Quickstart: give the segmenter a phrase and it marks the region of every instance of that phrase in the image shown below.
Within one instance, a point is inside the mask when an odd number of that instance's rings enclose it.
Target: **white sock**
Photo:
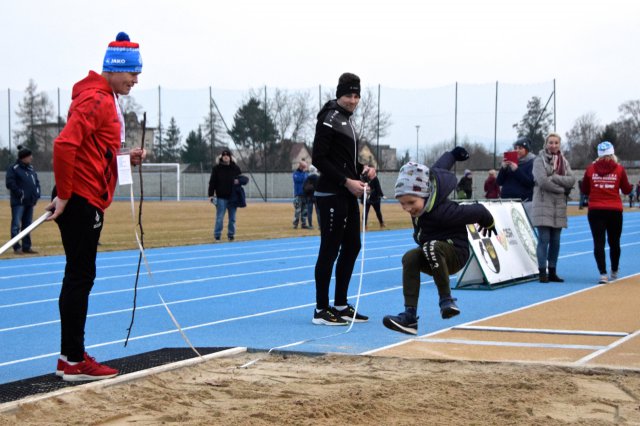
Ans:
[[[62,353],[59,357],[59,359],[65,362],[69,361],[68,360],[66,355],[62,355]]]
[[[341,311],[347,308],[348,305],[340,306],[336,306],[338,305],[334,306],[335,308],[336,309],[340,311]]]

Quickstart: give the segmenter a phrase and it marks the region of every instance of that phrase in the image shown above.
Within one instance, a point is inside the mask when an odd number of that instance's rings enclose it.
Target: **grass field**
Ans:
[[[215,207],[205,199],[201,201],[144,201],[143,206],[143,218],[144,240],[146,248],[213,243],[213,229],[215,218]],[[250,202],[246,208],[238,209],[236,220],[236,241],[319,235],[314,211],[314,230],[292,229],[293,205],[287,202]],[[105,216],[105,226],[102,233],[100,251],[107,251],[133,249],[137,248],[133,229],[138,217],[138,204],[135,205],[135,220],[132,216],[130,202],[116,201],[107,210]],[[51,221],[43,224],[32,233],[32,247],[42,255],[57,255],[64,254],[57,225]],[[399,203],[384,203],[382,207],[384,219],[389,229],[407,228],[411,226],[409,215],[403,212]],[[10,239],[10,227],[11,213],[8,200],[1,200],[0,205],[0,229],[2,237],[2,244]],[[370,208],[369,230],[378,232],[379,228],[374,211]],[[40,202],[35,208],[34,219],[43,214],[46,203]],[[1,256],[6,258],[17,257],[10,249]],[[222,242],[226,244],[226,216]]]
[[[144,201],[143,206],[143,216],[144,240],[146,248],[213,243],[213,232],[215,209],[207,200],[200,201]],[[236,221],[236,241],[319,235],[314,211],[314,230],[292,229],[293,205],[287,202],[250,202],[246,208],[238,209]],[[138,204],[135,205],[135,220],[132,216],[130,202],[116,201],[107,210],[105,216],[105,227],[102,233],[100,251],[137,249],[133,230],[138,216]],[[64,254],[57,225],[47,221],[32,233],[32,247],[42,255],[59,255]],[[398,202],[382,203],[383,216],[388,229],[411,228],[411,223],[408,214],[403,212]],[[4,230],[2,244],[10,239],[10,227],[11,213],[8,200],[1,200],[0,205],[0,230]],[[380,230],[374,211],[370,208],[369,231],[375,232]],[[35,208],[34,219],[43,214],[46,203],[40,202]],[[574,206],[569,206],[569,215],[586,214],[587,210],[579,210]],[[2,257],[16,257],[10,248]],[[226,244],[226,217],[222,241]]]

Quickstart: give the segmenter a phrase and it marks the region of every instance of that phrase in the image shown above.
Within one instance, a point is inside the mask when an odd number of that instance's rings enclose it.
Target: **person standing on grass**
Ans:
[[[405,310],[397,315],[388,315],[383,318],[383,325],[391,330],[414,335],[418,332],[418,322],[417,309],[420,290],[420,272],[425,273],[432,276],[438,291],[440,312],[442,319],[449,319],[461,313],[451,293],[449,276],[459,271],[470,257],[467,224],[478,224],[481,233],[490,238],[492,233],[497,234],[493,216],[483,204],[473,203],[462,205],[448,198],[456,186],[456,178],[454,173],[450,171],[456,161],[466,161],[470,156],[463,147],[456,147],[450,152],[444,153],[431,168],[421,164],[410,162],[402,166],[395,187],[395,195],[404,210],[411,215],[414,230],[413,237],[418,246],[407,251],[402,257],[402,279]]]
[[[620,192],[630,195],[633,190],[633,185],[629,183],[625,168],[618,162],[614,151],[614,147],[609,141],[603,141],[597,146],[598,158],[586,169],[582,182],[582,191],[589,197],[588,212],[588,219],[593,239],[594,255],[600,275],[599,284],[604,284],[617,279],[621,252],[620,242],[623,224],[623,207]],[[609,278],[607,272],[605,252],[605,240],[609,245],[609,253],[611,265],[611,273]]]
[[[376,177],[369,182],[369,189],[366,194],[368,197],[366,201],[365,216],[365,227],[367,227],[368,220],[370,207],[373,206],[380,228],[386,228],[383,217],[381,209],[381,201],[384,196],[380,183],[378,178]]]
[[[568,162],[561,152],[561,136],[556,133],[550,133],[546,138],[544,147],[534,161],[533,168],[533,174],[535,183],[532,206],[532,224],[537,227],[538,240],[537,251],[537,258],[539,270],[539,280],[542,283],[565,281],[557,275],[557,264],[560,248],[560,239],[562,228],[567,228],[567,198],[575,183],[575,178]]]
[[[46,208],[53,213],[47,220],[55,220],[59,228],[66,257],[66,265],[59,298],[61,333],[61,354],[57,362],[56,374],[66,381],[100,380],[116,376],[119,370],[100,364],[85,352],[85,326],[88,308],[89,296],[95,280],[97,247],[104,221],[104,212],[112,201],[118,175],[116,158],[125,140],[124,118],[118,102],[118,96],[129,94],[143,68],[138,43],[133,43],[125,32],[121,32],[109,45],[105,55],[101,74],[90,71],[88,76],[74,85],[67,123],[53,144],[53,168],[55,183],[52,202]],[[140,164],[146,153],[138,147],[129,153],[132,166]]]
[[[233,193],[234,185],[241,184],[238,178],[242,173],[239,167],[235,162],[229,149],[224,149],[218,159],[218,163],[213,167],[209,182],[208,193],[210,200],[216,207],[216,218],[214,230],[214,240],[219,241],[222,234],[224,217],[226,212],[228,212],[228,225],[227,234],[229,242],[234,241],[235,237],[236,228],[235,224],[237,207],[229,201]]]
[[[336,99],[328,101],[318,114],[314,140],[312,162],[320,172],[315,193],[320,219],[320,246],[315,268],[316,302],[312,323],[320,325],[346,325],[350,322],[363,322],[368,320],[367,316],[357,313],[347,300],[348,289],[355,262],[361,249],[360,230],[360,216],[358,200],[364,192],[365,184],[360,178],[364,175],[369,180],[377,176],[374,167],[365,166],[357,161],[357,136],[351,118],[360,100],[360,77],[350,73],[345,73],[340,76],[336,92]],[[335,297],[333,308],[329,302],[329,288],[335,262]]]
[[[315,206],[317,224],[320,226],[320,219],[318,211],[316,206],[315,191],[317,184],[319,176],[316,167],[310,164],[309,168],[309,172],[303,186],[303,189],[305,194],[307,206],[307,215],[308,225],[309,229],[313,229],[313,216],[314,208]]]
[[[456,189],[458,193],[458,198],[463,199],[472,199],[473,189],[473,184],[472,173],[470,169],[466,169],[463,176],[459,181]]]
[[[6,186],[10,193],[11,216],[12,215],[10,234],[12,239],[32,223],[34,208],[40,196],[40,185],[37,174],[32,165],[33,156],[31,150],[25,147],[18,146],[18,158],[15,163],[7,169],[5,182]],[[15,254],[38,254],[32,248],[32,244],[30,234],[27,234],[22,240],[22,247],[19,241],[14,244],[13,249]]]
[[[484,183],[485,199],[496,199],[500,198],[500,187],[497,182],[496,175],[497,173],[495,169],[491,169],[488,173],[488,176]]]
[[[300,223],[302,229],[307,229],[307,216],[308,212],[307,207],[307,201],[304,189],[304,183],[308,175],[307,168],[307,163],[304,161],[300,161],[297,169],[292,173],[294,194],[294,208],[293,229],[298,229],[298,223]]]

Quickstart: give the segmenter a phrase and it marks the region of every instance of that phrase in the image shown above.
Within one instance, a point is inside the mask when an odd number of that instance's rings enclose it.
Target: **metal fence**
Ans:
[[[555,94],[555,80],[533,84],[508,84],[495,82],[484,84],[455,84],[434,88],[399,89],[381,85],[364,87],[363,91],[370,91],[382,112],[390,115],[390,123],[386,136],[369,141],[373,146],[386,145],[396,149],[399,159],[407,153],[414,159],[423,157],[423,153],[435,145],[445,141],[474,142],[484,145],[491,152],[501,152],[511,146],[517,135],[513,126],[527,113],[527,102],[534,96],[541,98],[544,103]],[[212,87],[188,90],[181,90],[160,87],[152,89],[134,88],[130,97],[147,115],[147,124],[163,132],[173,117],[181,131],[182,143],[189,132],[207,124],[206,116],[212,111],[213,101],[222,118],[231,128],[235,112],[247,101],[250,91],[261,94],[269,103],[277,88],[266,87],[241,90],[229,90]],[[21,126],[15,113],[26,92],[20,90],[6,89],[0,93],[0,147],[15,149],[14,134]],[[280,88],[288,93],[303,93],[313,111],[317,110],[326,98],[333,95],[336,87],[328,85],[300,89]],[[38,90],[44,92],[52,103],[56,116],[66,117],[71,99],[70,88]],[[310,146],[313,138],[314,112],[312,121],[301,134],[299,142],[305,142]],[[225,134],[223,143],[233,148],[235,143]],[[555,97],[547,110],[555,112]],[[374,121],[378,115],[374,112]]]

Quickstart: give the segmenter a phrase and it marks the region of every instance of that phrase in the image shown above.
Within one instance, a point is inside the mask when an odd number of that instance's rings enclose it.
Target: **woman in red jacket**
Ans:
[[[629,182],[626,172],[623,166],[618,163],[614,151],[613,145],[607,141],[598,144],[598,158],[586,169],[582,183],[582,191],[589,198],[588,211],[588,219],[594,242],[594,255],[600,274],[599,284],[604,284],[608,283],[605,253],[605,237],[608,242],[610,250],[611,273],[610,277],[612,281],[617,279],[621,252],[620,243],[623,221],[623,206],[620,191],[628,195],[634,188]]]

